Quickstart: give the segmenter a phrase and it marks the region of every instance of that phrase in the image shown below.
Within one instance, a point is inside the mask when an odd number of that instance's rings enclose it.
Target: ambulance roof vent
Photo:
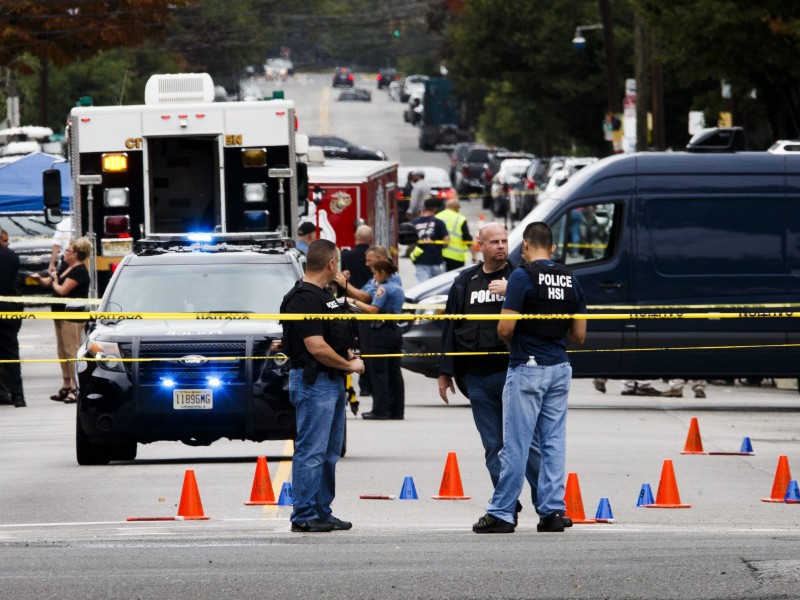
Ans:
[[[185,103],[197,103],[212,102],[214,98],[214,85],[209,73],[192,73],[190,74],[164,74],[154,75],[147,81],[145,89],[145,105],[151,105]]]

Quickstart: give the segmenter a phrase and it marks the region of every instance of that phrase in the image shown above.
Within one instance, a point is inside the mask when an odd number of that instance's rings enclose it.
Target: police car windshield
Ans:
[[[167,265],[154,263],[149,265],[126,265],[119,274],[115,283],[105,294],[105,310],[127,312],[238,312],[278,314],[282,297],[294,286],[297,276],[291,264],[272,264],[256,263],[230,264],[232,263]]]

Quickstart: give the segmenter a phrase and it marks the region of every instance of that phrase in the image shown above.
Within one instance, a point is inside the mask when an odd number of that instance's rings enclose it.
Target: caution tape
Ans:
[[[632,352],[698,351],[715,350],[744,350],[763,349],[800,348],[800,343],[784,343],[778,344],[707,345],[697,346],[634,348],[572,349],[566,351],[570,354]],[[172,357],[125,358],[104,356],[60,359],[56,358],[24,359],[0,359],[0,364],[33,363],[119,362],[124,363],[165,362],[176,363],[179,359]],[[510,353],[503,351],[474,352],[419,352],[379,353],[359,354],[361,359],[414,357],[418,358],[457,357],[506,356]],[[249,356],[213,357],[213,361],[270,360],[286,360],[285,356]]]
[[[344,320],[385,321],[411,321],[419,319],[436,320],[469,320],[486,321],[527,320],[640,320],[695,319],[715,320],[749,318],[800,318],[800,312],[783,311],[713,312],[683,313],[679,312],[601,313],[557,314],[429,314],[422,315],[412,314],[357,314],[353,313],[315,314],[237,313],[155,313],[89,312],[70,311],[64,312],[52,311],[50,312],[0,312],[0,320],[67,320],[71,321],[88,320],[170,320],[225,321],[245,320],[262,321],[321,321]]]

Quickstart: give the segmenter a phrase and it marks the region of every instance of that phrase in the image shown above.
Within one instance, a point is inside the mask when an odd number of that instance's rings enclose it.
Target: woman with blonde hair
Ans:
[[[64,298],[87,298],[89,293],[90,275],[84,263],[92,251],[92,246],[88,238],[82,237],[69,243],[65,250],[61,268],[54,276],[43,277],[35,276],[44,286],[52,286],[54,296]],[[58,358],[63,360],[60,364],[63,379],[62,388],[50,399],[69,403],[77,402],[77,383],[74,360],[81,341],[81,336],[85,325],[84,321],[56,320],[54,322],[56,334]],[[60,303],[53,306],[54,311],[64,311],[65,305]]]

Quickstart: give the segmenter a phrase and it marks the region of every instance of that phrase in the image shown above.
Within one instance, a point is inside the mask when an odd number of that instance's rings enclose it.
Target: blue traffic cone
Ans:
[[[745,436],[740,449],[740,453],[754,453],[751,441],[749,437]]]
[[[636,507],[642,507],[648,504],[653,504],[655,503],[651,488],[649,483],[644,483],[640,491],[637,502]]]
[[[400,500],[417,500],[418,496],[412,476],[405,476],[401,491],[399,497]]]
[[[278,506],[291,506],[293,503],[293,495],[291,483],[287,481],[283,483],[278,502]]]
[[[599,522],[613,523],[614,519],[610,505],[609,499],[605,497],[600,499],[598,508],[596,514],[595,519]]]
[[[789,481],[786,492],[784,501],[787,503],[800,504],[800,491],[798,488],[798,481],[793,479]]]

